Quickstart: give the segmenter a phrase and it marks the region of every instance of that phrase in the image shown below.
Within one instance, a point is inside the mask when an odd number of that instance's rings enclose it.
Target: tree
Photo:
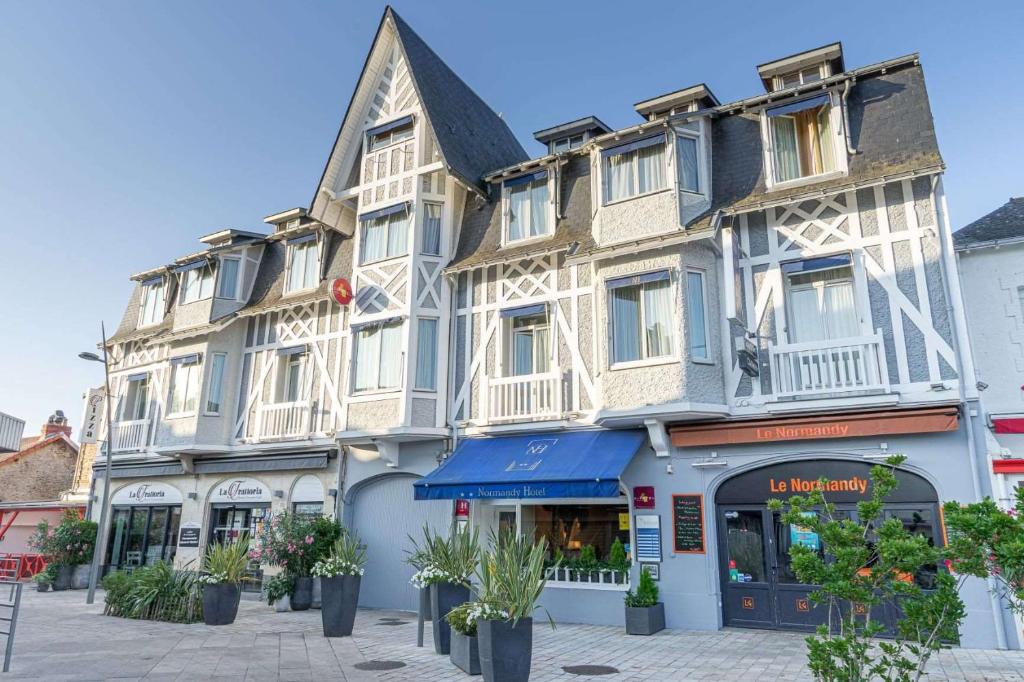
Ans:
[[[827,624],[818,627],[815,634],[807,638],[809,668],[816,679],[831,682],[855,682],[876,678],[896,682],[920,680],[931,656],[945,644],[956,641],[966,611],[958,593],[965,578],[938,570],[944,559],[943,551],[933,546],[925,536],[912,534],[895,518],[883,520],[884,500],[898,485],[894,471],[906,458],[898,454],[871,468],[871,497],[857,503],[857,520],[836,514],[835,505],[826,499],[827,479],[821,479],[816,490],[782,500],[769,500],[769,508],[782,513],[782,521],[817,536],[817,542],[795,543],[790,549],[792,571],[802,583],[821,586],[809,596],[815,604],[828,610]],[[875,616],[884,609],[895,609],[898,616],[893,640],[874,640],[887,629]],[[934,582],[923,590],[914,578],[934,571]],[[816,547],[819,543],[826,549],[821,554]]]

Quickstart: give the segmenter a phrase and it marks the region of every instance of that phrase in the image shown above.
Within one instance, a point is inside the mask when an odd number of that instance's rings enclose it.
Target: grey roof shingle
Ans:
[[[1014,197],[997,209],[967,225],[954,233],[953,238],[954,244],[957,249],[962,249],[999,240],[1003,240],[1024,238],[1024,197]]]
[[[462,182],[484,188],[481,178],[487,171],[511,165],[530,158],[506,124],[411,28],[393,9],[387,8],[394,22],[420,100],[435,136],[443,158],[452,171]]]
[[[239,317],[261,313],[278,307],[297,305],[312,301],[329,299],[331,282],[338,277],[349,276],[352,271],[354,239],[344,237],[339,231],[327,230],[328,240],[326,256],[327,262],[325,276],[318,287],[308,292],[295,295],[285,295],[285,281],[287,274],[285,266],[287,245],[282,241],[275,241],[267,244],[248,304],[238,312]]]

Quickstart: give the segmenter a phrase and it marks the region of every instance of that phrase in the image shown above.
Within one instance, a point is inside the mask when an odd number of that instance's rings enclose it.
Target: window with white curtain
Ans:
[[[505,374],[509,376],[521,376],[544,373],[549,370],[551,349],[550,342],[550,325],[546,306],[541,304],[522,308],[505,310],[501,314],[505,321],[506,333]]]
[[[605,204],[663,189],[667,186],[665,163],[665,135],[661,134],[602,151],[602,158]]]
[[[360,263],[364,264],[405,255],[407,251],[406,242],[408,227],[408,213],[404,204],[376,211],[361,219]]]
[[[224,372],[226,361],[226,353],[220,352],[212,353],[210,365],[205,413],[211,415],[220,413],[223,397],[223,388]]]
[[[414,388],[432,391],[436,390],[437,366],[438,355],[437,350],[438,320],[433,318],[423,318],[418,321],[417,332],[416,372]]]
[[[305,392],[304,372],[306,361],[306,351],[304,346],[279,349],[277,360],[277,376],[275,396],[275,403],[294,403],[303,400]]]
[[[316,235],[310,234],[290,240],[288,244],[288,261],[287,292],[293,292],[311,289],[319,285],[319,252]]]
[[[240,258],[225,257],[220,260],[220,267],[218,275],[218,297],[226,299],[236,299],[238,288],[238,282],[240,266]]]
[[[767,110],[774,180],[778,183],[826,173],[837,170],[836,157],[837,136],[833,134],[831,95],[825,94]]]
[[[611,328],[611,352],[612,364],[671,356],[672,352],[673,325],[672,320],[672,286],[668,270],[615,279],[607,282],[609,293],[609,317]]]
[[[677,161],[680,190],[695,193],[700,193],[698,138],[682,135],[677,135],[676,139]]]
[[[519,177],[504,182],[504,204],[506,229],[505,238],[506,243],[545,236],[552,232],[552,223],[548,186],[548,175],[545,170]]]
[[[165,287],[163,278],[157,278],[142,283],[142,302],[139,325],[141,327],[156,324],[162,321],[165,310]]]
[[[367,325],[359,328],[356,334],[355,350],[354,391],[380,390],[400,387],[402,377],[402,321],[395,321],[390,323]]]
[[[135,421],[145,419],[148,413],[149,399],[149,373],[128,376],[125,381],[125,386],[118,412],[119,421]]]
[[[686,294],[687,304],[686,308],[689,334],[689,350],[691,359],[700,360],[707,360],[709,356],[707,325],[707,316],[705,290],[705,275],[703,271],[691,270],[686,272],[687,282],[687,289]]]
[[[181,275],[181,288],[179,298],[179,304],[186,304],[210,298],[213,294],[213,277],[212,268],[204,261],[202,264],[185,270]]]
[[[796,343],[831,340],[859,336],[859,320],[856,309],[852,266],[848,254],[782,264],[787,280],[788,337],[790,341]]]
[[[421,252],[426,255],[440,255],[441,230],[441,205],[436,203],[424,202],[423,229],[423,235],[422,239]]]
[[[169,394],[170,415],[180,415],[194,413],[198,405],[201,369],[199,355],[195,354],[171,359],[171,378]]]

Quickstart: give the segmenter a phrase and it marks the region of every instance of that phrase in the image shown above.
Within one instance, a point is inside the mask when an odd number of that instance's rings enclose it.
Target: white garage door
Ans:
[[[415,570],[405,562],[410,545],[409,536],[421,541],[424,522],[429,523],[434,530],[446,530],[451,522],[451,503],[447,501],[414,501],[413,495],[414,476],[392,475],[371,483],[358,490],[353,505],[352,525],[367,548],[367,563],[361,583],[359,606],[414,611],[418,610],[418,593],[409,581]]]

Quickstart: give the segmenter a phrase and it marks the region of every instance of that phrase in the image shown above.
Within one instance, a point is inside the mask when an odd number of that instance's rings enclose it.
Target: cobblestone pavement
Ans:
[[[327,639],[321,635],[319,611],[276,613],[264,604],[243,600],[237,621],[231,626],[180,625],[127,620],[102,616],[102,593],[97,595],[98,605],[85,606],[85,592],[40,593],[26,589],[10,673],[0,678],[51,680],[145,679],[150,680],[341,680],[359,682],[374,680],[470,680],[444,657],[433,654],[428,623],[425,648],[416,648],[416,620],[413,614],[371,610],[360,611],[352,638]],[[626,637],[622,628],[560,624],[553,632],[546,623],[536,625],[532,681],[556,680],[664,680],[699,679],[728,681],[805,679],[802,635],[748,630],[725,630],[717,632],[667,631],[651,637]],[[932,665],[930,680],[1024,680],[1024,652],[956,649],[943,652]],[[563,666],[607,665],[621,672],[596,678],[569,674]],[[405,666],[386,672],[367,672],[355,666],[373,661],[399,661]]]

